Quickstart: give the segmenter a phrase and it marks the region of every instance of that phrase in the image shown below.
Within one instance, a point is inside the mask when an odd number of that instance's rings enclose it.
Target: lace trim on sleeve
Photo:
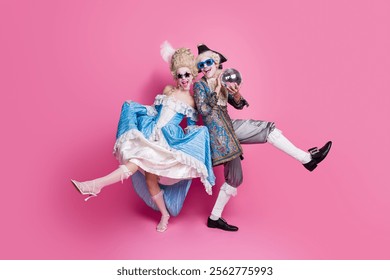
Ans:
[[[152,116],[153,116],[157,115],[157,111],[154,106],[142,105],[146,108],[147,114],[147,115]],[[131,103],[134,101],[130,100],[126,100],[126,102],[130,104]]]

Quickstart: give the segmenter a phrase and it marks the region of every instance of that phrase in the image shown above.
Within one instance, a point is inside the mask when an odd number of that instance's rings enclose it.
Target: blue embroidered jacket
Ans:
[[[212,93],[204,78],[203,78],[194,84],[194,97],[197,109],[202,116],[204,125],[208,128],[210,136],[211,154],[213,165],[214,166],[222,164],[242,155],[243,151],[238,139],[234,131],[230,116],[228,115],[227,106],[222,106],[217,104],[218,100],[215,92]],[[234,100],[230,95],[228,99],[229,104],[233,105],[237,109],[242,109],[247,103],[244,99],[237,103]]]

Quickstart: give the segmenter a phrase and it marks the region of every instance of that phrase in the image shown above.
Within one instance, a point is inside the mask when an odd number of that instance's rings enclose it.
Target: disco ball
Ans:
[[[225,88],[230,83],[236,83],[239,85],[241,84],[242,80],[242,78],[240,73],[238,70],[231,68],[225,70],[224,71],[221,78],[222,82],[222,84]]]

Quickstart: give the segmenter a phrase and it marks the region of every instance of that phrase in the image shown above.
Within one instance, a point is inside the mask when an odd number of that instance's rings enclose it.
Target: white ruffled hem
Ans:
[[[196,176],[188,177],[184,177],[179,174],[174,174],[176,175],[171,177],[174,179],[188,179],[192,178],[199,177],[201,181],[204,186],[207,193],[211,195],[212,186],[207,179],[208,173],[206,166],[202,162],[195,158],[189,155],[175,149],[167,145],[166,147],[161,146],[159,142],[154,143],[146,139],[140,131],[136,129],[131,129],[119,137],[115,143],[113,152],[118,160],[118,161],[122,162],[121,149],[127,144],[125,143],[136,139],[140,139],[152,148],[158,150],[164,151],[165,153],[169,153],[179,163],[194,169],[196,170]],[[148,172],[155,174],[159,176],[164,176],[165,171],[151,168],[145,165],[141,166],[141,168]],[[128,159],[126,156],[127,161],[132,160],[131,155]],[[138,160],[138,164],[142,165],[142,163]]]

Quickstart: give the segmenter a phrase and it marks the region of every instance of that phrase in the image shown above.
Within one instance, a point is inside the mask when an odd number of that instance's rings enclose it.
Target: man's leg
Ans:
[[[291,142],[285,137],[279,129],[276,128],[268,135],[267,140],[268,142],[280,150],[284,152],[297,160],[303,164],[308,163],[311,159],[310,153],[304,151],[298,148]]]
[[[305,168],[310,171],[313,171],[322,160],[326,157],[329,152],[332,145],[332,141],[328,141],[323,147],[319,149],[316,147],[310,149],[306,152],[298,148],[285,137],[279,129],[275,128],[267,137],[267,141],[274,146],[297,160],[302,163]]]
[[[237,187],[241,184],[243,179],[242,172],[241,159],[238,157],[224,164],[224,168],[225,182],[221,187],[216,201],[213,209],[209,218],[208,219],[207,226],[211,228],[217,228],[228,231],[237,231],[238,227],[229,224],[221,218],[223,210],[232,196],[237,196]]]
[[[255,120],[233,120],[233,127],[238,138],[241,144],[259,144],[268,142],[274,146],[302,163],[304,167],[310,171],[313,171],[317,166],[327,155],[331,147],[332,143],[331,141],[327,142],[323,147],[319,149],[315,147],[308,150],[309,152],[304,151],[295,146],[291,141],[284,136],[280,130],[276,128],[274,123],[265,121]]]
[[[266,143],[268,136],[275,127],[274,123],[265,121],[248,119],[250,120],[233,119],[232,121],[234,130],[237,137],[241,144],[259,144]]]

